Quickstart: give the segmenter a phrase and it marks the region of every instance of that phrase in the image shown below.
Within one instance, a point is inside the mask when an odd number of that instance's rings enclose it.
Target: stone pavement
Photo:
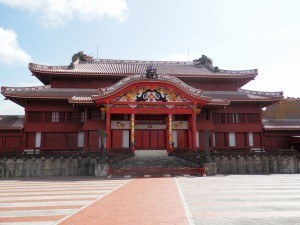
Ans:
[[[300,174],[289,175],[240,175],[220,176],[200,178],[177,178],[181,190],[188,205],[190,214],[194,221],[190,224],[205,225],[255,225],[259,224],[268,225],[300,225]]]
[[[61,219],[77,211],[83,207],[104,196],[124,184],[128,182],[128,180],[101,180],[82,178],[36,178],[34,179],[12,180],[0,180],[0,225],[6,224],[11,225],[46,225],[55,224]]]
[[[0,180],[0,225],[51,225],[55,224],[66,225],[75,225],[128,224],[155,225],[173,224],[177,225],[188,224],[248,225],[255,224],[293,225],[300,224],[300,174],[292,175],[238,175],[206,177],[150,178],[126,180],[102,180],[90,178],[27,179],[21,180]]]

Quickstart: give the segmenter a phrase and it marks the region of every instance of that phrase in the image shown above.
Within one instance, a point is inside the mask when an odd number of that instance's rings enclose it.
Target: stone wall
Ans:
[[[29,158],[4,158],[0,159],[0,178],[36,177],[47,176],[95,176],[95,169],[98,159],[94,158],[68,157],[48,157],[42,157],[40,158],[33,157]]]
[[[92,157],[40,157],[42,158],[34,157],[22,158],[4,158],[0,159],[0,178],[36,177],[49,176],[102,176],[102,168],[99,163],[99,159]],[[217,167],[217,173],[222,174],[259,174],[282,173],[300,173],[300,159],[295,156],[219,156],[215,156],[213,159]],[[107,164],[105,168],[107,174]]]
[[[217,156],[213,158],[213,159],[217,166],[217,173],[222,174],[261,174],[282,173],[287,174],[296,173],[300,173],[300,159],[295,156],[257,156]]]

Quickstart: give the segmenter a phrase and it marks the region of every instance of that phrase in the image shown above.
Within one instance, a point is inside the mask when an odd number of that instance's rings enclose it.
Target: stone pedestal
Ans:
[[[206,173],[207,176],[212,176],[217,174],[217,168],[216,163],[204,163],[204,166]]]
[[[98,163],[97,165],[96,163],[95,172],[95,176],[98,177],[107,177],[108,175],[109,164],[102,164]]]

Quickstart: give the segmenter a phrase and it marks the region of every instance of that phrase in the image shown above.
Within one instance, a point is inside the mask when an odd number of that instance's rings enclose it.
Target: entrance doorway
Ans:
[[[135,148],[138,149],[165,149],[166,147],[166,131],[164,130],[136,130],[135,133]]]

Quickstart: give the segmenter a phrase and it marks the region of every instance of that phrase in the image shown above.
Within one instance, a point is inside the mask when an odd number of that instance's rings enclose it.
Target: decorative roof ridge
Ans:
[[[229,74],[249,74],[258,75],[258,71],[257,69],[241,70],[228,70],[220,69],[216,72],[222,73]],[[215,72],[217,71],[213,71]]]
[[[33,71],[31,70],[42,69],[63,69],[67,70],[69,69],[68,66],[65,65],[61,66],[54,66],[48,65],[38,64],[30,62],[28,65],[29,70]]]
[[[91,57],[86,55],[82,52],[77,52],[79,53],[74,54],[72,58],[72,62],[68,65],[54,66],[56,65],[45,65],[33,63],[29,63],[29,67],[30,71],[49,70],[65,70],[65,72],[73,70],[80,64],[88,64],[105,63],[116,64],[129,63],[140,64],[153,65],[151,64],[158,65],[182,65],[199,67],[203,66],[210,70],[213,73],[227,74],[238,75],[246,74],[257,75],[259,70],[255,69],[241,70],[230,70],[220,69],[216,66],[214,67],[211,59],[204,55],[200,58],[192,61],[181,61],[159,60],[135,60],[113,59],[95,59]]]
[[[150,64],[148,65],[155,64],[159,64],[184,65],[194,65],[194,63],[190,61],[178,61],[160,60],[132,60],[114,59],[92,59],[91,61],[81,62],[80,63],[86,64],[95,62],[96,63],[100,62],[100,63],[104,62],[105,63],[116,63],[114,64],[121,63],[128,63],[145,64]]]
[[[49,85],[40,85],[42,86],[38,86],[24,87],[10,87],[2,86],[1,88],[1,92],[2,94],[7,91],[25,91],[38,90],[42,90],[49,89],[52,87]]]
[[[285,97],[283,96],[283,92],[282,91],[280,92],[281,91],[275,92],[268,92],[260,91],[248,90],[239,88],[238,91],[253,95],[257,95],[267,97],[277,97],[281,98]]]
[[[199,89],[194,88],[181,81],[181,80],[173,76],[165,75],[157,75],[155,79],[150,79],[145,76],[145,75],[135,74],[137,75],[133,75],[126,77],[112,85],[104,88],[100,88],[98,92],[98,95],[93,97],[99,97],[112,95],[122,88],[126,87],[127,86],[136,82],[143,81],[153,82],[154,81],[164,81],[169,83],[175,86],[189,94],[195,97],[199,97],[208,99],[212,99],[209,97],[203,96],[203,91]]]

